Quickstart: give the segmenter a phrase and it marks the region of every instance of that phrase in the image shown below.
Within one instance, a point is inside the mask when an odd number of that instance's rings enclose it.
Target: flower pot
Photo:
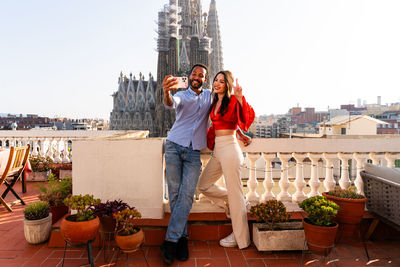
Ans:
[[[69,220],[73,214],[64,218],[61,223],[60,228],[61,234],[66,241],[70,244],[74,245],[83,244],[87,242],[96,238],[100,225],[100,221],[98,217],[94,219],[89,221],[85,221],[77,222]]]
[[[332,226],[319,226],[311,224],[308,218],[303,219],[303,224],[305,236],[309,250],[310,250],[316,253],[322,253],[326,255],[330,252],[334,245],[336,235],[338,227],[338,224],[336,223]]]
[[[360,199],[350,199],[337,197],[329,195],[325,193],[322,193],[327,199],[334,202],[341,207],[334,219],[336,221],[339,223],[339,235],[342,237],[346,237],[353,236],[355,231],[361,222],[365,209],[365,204],[368,198]]]
[[[118,247],[126,252],[133,251],[137,249],[142,243],[144,239],[144,234],[142,229],[141,229],[136,233],[131,235],[123,236],[116,234],[115,239],[116,242]]]
[[[267,223],[253,223],[253,241],[255,245],[259,251],[272,251],[295,250],[301,250],[305,249],[305,237],[302,222],[287,222],[283,223],[276,223],[273,230],[269,230]]]
[[[28,243],[33,244],[38,244],[47,241],[50,235],[52,225],[51,220],[52,222],[52,214],[50,213],[47,217],[42,219],[36,220],[30,220],[24,219],[24,234],[26,239]]]
[[[56,223],[56,222],[66,214],[67,214],[69,207],[65,205],[60,205],[62,206],[50,206],[50,213],[52,213],[52,224]]]

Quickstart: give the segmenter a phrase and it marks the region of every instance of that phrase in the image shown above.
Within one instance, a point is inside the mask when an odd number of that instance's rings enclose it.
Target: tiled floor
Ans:
[[[30,245],[24,240],[23,225],[23,205],[15,204],[12,213],[7,212],[3,206],[0,207],[0,266],[61,266],[63,252],[63,248],[48,248],[47,244],[35,245]],[[258,252],[253,245],[243,251],[236,248],[221,248],[216,241],[190,241],[189,245],[190,253],[190,259],[185,262],[176,262],[171,266],[191,266],[195,267],[212,266],[220,267],[227,266],[282,266],[286,267],[295,266],[300,266],[302,252]],[[400,241],[368,241],[367,245],[370,258],[368,262],[362,242],[356,239],[351,240],[343,240],[336,246],[329,256],[325,258],[321,256],[305,253],[303,266],[344,266],[348,267],[359,266],[393,266],[400,267]],[[104,250],[97,248],[93,248],[95,266],[147,266],[141,251],[127,255],[121,254],[116,264],[117,251],[106,254],[108,260],[104,261]],[[88,265],[86,248],[68,248],[64,266],[75,266]],[[163,266],[160,249],[156,246],[145,246],[143,250],[150,266]],[[28,193],[21,195],[28,204],[37,200],[37,195],[34,184],[28,183]],[[6,197],[7,202],[14,201],[12,194]],[[15,188],[20,191],[21,187],[18,183]]]

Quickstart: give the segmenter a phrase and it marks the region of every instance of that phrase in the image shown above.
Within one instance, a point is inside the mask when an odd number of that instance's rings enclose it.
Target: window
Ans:
[[[346,135],[346,128],[341,128],[341,133],[342,135]]]

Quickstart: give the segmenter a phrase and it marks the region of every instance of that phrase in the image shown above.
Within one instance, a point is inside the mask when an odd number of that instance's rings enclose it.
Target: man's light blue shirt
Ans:
[[[167,137],[168,140],[185,147],[189,147],[192,143],[192,150],[201,150],[206,147],[207,143],[206,138],[208,122],[208,115],[212,104],[211,89],[203,89],[201,93],[198,95],[189,87],[187,90],[178,92],[172,96],[173,102],[172,106],[163,105],[169,109],[175,109],[176,115],[176,119]]]

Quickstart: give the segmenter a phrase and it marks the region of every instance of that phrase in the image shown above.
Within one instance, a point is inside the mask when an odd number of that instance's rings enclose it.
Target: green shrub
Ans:
[[[49,208],[49,203],[45,201],[40,201],[35,203],[34,203],[27,206],[24,211],[24,217],[28,220],[37,220],[45,218],[49,216],[50,206]]]
[[[87,194],[83,196],[81,195],[72,195],[67,198],[64,200],[64,204],[68,206],[73,210],[77,210],[77,213],[71,216],[70,215],[70,220],[75,221],[89,221],[93,219],[96,217],[93,213],[92,209],[96,204],[100,203],[100,199],[95,199],[92,194],[91,196]]]
[[[31,166],[33,172],[45,172],[54,169],[50,166],[53,162],[53,160],[49,157],[44,157],[36,155],[31,155],[29,158],[29,159]]]
[[[313,196],[315,197],[308,198],[299,203],[299,207],[303,209],[306,212],[311,223],[312,224],[320,226],[329,226],[333,224],[333,218],[337,213],[340,207],[332,201],[327,200],[325,196]]]
[[[346,190],[347,189],[336,188],[333,190],[326,192],[326,194],[331,196],[348,199],[363,199],[366,197],[356,192],[354,187],[350,187],[350,188]]]
[[[71,177],[67,177],[60,180],[55,177],[52,173],[49,177],[47,184],[43,185],[39,185],[39,188],[41,192],[39,196],[40,200],[49,202],[50,206],[60,206],[64,204],[63,202],[65,198],[66,198],[72,194],[72,179]]]
[[[288,213],[287,214],[285,205],[280,201],[274,200],[270,200],[265,203],[257,204],[259,205],[252,206],[250,212],[252,216],[256,217],[257,221],[262,221],[268,224],[270,230],[272,230],[274,226],[275,223],[280,222],[285,222],[289,220],[291,216],[292,215]]]
[[[141,213],[133,207],[131,208],[127,208],[121,211],[116,212],[113,216],[116,220],[116,225],[117,233],[124,236],[133,234],[139,231],[140,229],[139,227],[135,226],[133,222],[131,221],[135,218],[141,218]]]

